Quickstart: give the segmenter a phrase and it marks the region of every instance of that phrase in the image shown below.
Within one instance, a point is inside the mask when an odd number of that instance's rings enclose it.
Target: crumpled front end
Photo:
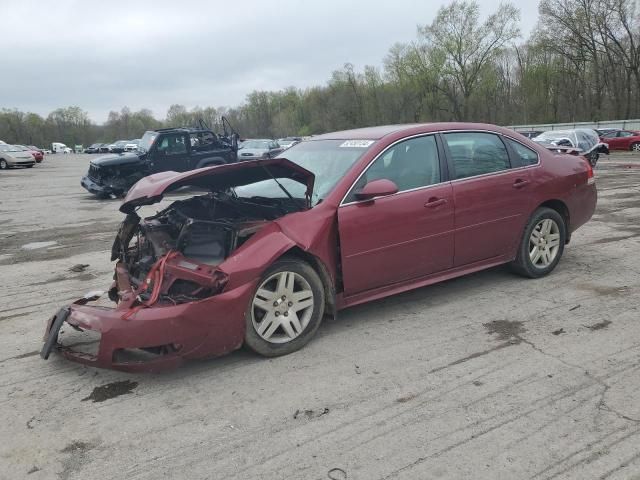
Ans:
[[[90,294],[63,308],[49,320],[45,334],[45,343],[41,355],[46,359],[54,349],[71,360],[98,367],[134,371],[154,371],[176,366],[184,360],[223,355],[242,346],[245,330],[245,313],[261,272],[274,256],[282,254],[292,244],[279,231],[273,220],[305,208],[305,200],[242,199],[226,192],[215,192],[174,202],[163,210],[143,219],[135,211],[128,214],[118,230],[112,249],[112,260],[116,262],[114,282],[107,296],[117,305],[113,308],[91,305],[98,295]],[[263,238],[263,244],[252,241],[259,236]]]
[[[101,165],[98,163],[91,162],[87,174],[81,178],[81,186],[91,193],[99,197],[120,196],[126,193],[130,188],[133,185],[145,175],[144,164],[140,162],[134,163],[130,162],[112,165]]]
[[[116,297],[118,302],[115,308],[90,305],[98,297],[91,294],[59,310],[47,323],[41,357],[46,359],[54,349],[70,360],[91,366],[128,371],[158,371],[178,366],[185,360],[223,355],[240,347],[244,336],[244,306],[252,292],[253,285],[247,284],[213,295],[216,291],[224,288],[225,276],[220,272],[214,274],[209,266],[194,263],[179,255],[168,255],[159,260],[159,265],[165,265],[161,281],[150,276],[147,284],[136,289],[129,283],[129,273],[120,262],[116,268],[116,280],[108,296]],[[162,296],[178,282],[199,282],[199,288],[209,288],[213,294],[200,300],[181,303],[164,301]]]

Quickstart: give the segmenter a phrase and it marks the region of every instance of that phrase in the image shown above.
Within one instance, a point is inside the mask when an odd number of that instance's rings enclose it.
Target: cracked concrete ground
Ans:
[[[87,165],[88,156],[51,156],[34,169],[0,173],[0,432],[0,478],[57,479],[115,478],[336,479],[416,479],[439,478],[513,479],[640,479],[640,255],[640,162],[637,156],[616,154],[598,164],[599,206],[592,221],[576,233],[555,273],[541,280],[525,280],[498,268],[344,311],[337,321],[325,321],[314,340],[304,349],[284,358],[264,359],[242,350],[221,359],[193,363],[163,375],[133,375],[82,367],[55,356],[45,363],[38,356],[44,322],[60,305],[87,291],[107,288],[113,271],[107,255],[119,219],[118,201],[98,201],[83,192],[78,182]]]

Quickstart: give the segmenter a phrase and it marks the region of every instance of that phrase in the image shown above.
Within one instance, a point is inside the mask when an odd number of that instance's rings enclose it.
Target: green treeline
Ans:
[[[87,113],[78,107],[59,108],[44,118],[36,114],[6,109],[0,110],[0,139],[7,142],[46,145],[56,140],[70,145],[138,138],[145,130],[162,126],[194,125],[200,117],[212,126],[225,114],[243,137],[279,137],[289,135],[307,135],[376,124],[442,121],[479,121],[505,125],[514,124],[640,118],[640,0],[540,0],[539,23],[528,39],[522,39],[519,27],[520,11],[510,3],[504,3],[488,16],[481,16],[479,6],[475,0],[456,0],[439,10],[432,24],[418,26],[415,40],[409,44],[394,44],[385,55],[382,69],[366,65],[361,71],[349,63],[333,73],[324,85],[301,89],[291,87],[280,91],[255,91],[247,95],[244,104],[235,108],[213,107],[188,109],[181,105],[172,105],[163,120],[156,119],[148,109],[132,112],[126,107],[112,113],[102,126],[91,122]]]

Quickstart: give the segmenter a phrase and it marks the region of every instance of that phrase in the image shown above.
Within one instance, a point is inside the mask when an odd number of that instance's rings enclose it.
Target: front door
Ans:
[[[453,260],[453,225],[454,215],[452,189],[451,184],[442,180],[437,144],[433,134],[399,142],[388,149],[370,165],[353,187],[338,210],[341,258],[345,295],[350,296],[364,291],[423,276],[451,268]],[[379,179],[392,180],[398,187],[398,193],[368,201],[358,201],[354,194],[367,183]]]
[[[156,142],[150,155],[152,159],[150,166],[153,173],[169,171],[183,172],[189,170],[189,144],[188,137],[183,133],[167,133]]]
[[[530,210],[530,170],[524,162],[537,162],[537,153],[514,141],[521,148],[529,151],[534,156],[528,160],[522,159],[512,168],[507,146],[500,136],[491,133],[475,132],[443,133],[444,142],[447,146],[455,206],[455,251],[454,266],[458,267],[498,257],[513,252],[520,238]]]

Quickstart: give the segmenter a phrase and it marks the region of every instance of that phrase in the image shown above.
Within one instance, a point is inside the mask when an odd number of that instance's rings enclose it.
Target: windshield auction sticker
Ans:
[[[373,144],[375,140],[347,140],[340,145],[341,148],[366,148]]]

